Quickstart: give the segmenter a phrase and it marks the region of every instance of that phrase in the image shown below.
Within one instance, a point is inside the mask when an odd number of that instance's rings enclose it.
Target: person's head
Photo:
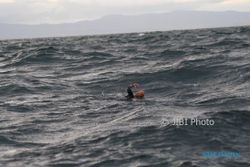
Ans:
[[[134,83],[130,85],[132,86],[130,87],[135,88],[139,88],[139,84],[138,83]]]

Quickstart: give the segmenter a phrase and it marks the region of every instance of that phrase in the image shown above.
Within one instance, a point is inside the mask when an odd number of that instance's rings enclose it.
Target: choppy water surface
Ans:
[[[0,41],[0,161],[0,166],[83,166],[89,167],[106,166],[125,167],[180,166],[250,166],[250,31],[249,27],[213,29],[185,31],[157,32],[141,34],[127,34],[96,36]],[[211,119],[215,121],[215,126],[161,126],[163,120],[170,122],[182,117],[187,118],[189,122],[192,118],[205,119]],[[124,97],[128,84],[138,81],[146,93],[146,98],[128,101]],[[208,158],[201,155],[205,151],[231,151],[240,153],[240,157],[234,158]]]

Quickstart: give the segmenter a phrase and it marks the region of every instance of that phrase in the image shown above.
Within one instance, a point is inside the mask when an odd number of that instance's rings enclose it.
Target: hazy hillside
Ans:
[[[175,12],[160,14],[149,14],[130,16],[117,15],[107,16],[103,17],[103,18],[91,21],[83,21],[75,23],[59,24],[26,25],[10,24],[0,24],[0,39],[13,38],[23,38],[42,37],[63,36],[78,35],[101,34],[135,32],[154,31],[158,31],[181,29],[207,28],[216,27],[240,26],[245,25],[250,25],[250,12],[235,12],[231,11],[223,12],[215,12],[193,11],[179,11]]]

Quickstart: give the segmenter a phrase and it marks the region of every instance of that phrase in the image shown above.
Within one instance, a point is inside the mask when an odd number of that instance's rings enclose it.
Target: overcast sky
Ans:
[[[107,15],[114,14],[125,14],[127,15],[134,14],[168,12],[178,10],[198,10],[221,11],[229,10],[242,11],[250,11],[250,0],[0,0],[0,23],[26,23],[31,24],[48,23],[52,23],[73,22],[81,20],[94,19]]]

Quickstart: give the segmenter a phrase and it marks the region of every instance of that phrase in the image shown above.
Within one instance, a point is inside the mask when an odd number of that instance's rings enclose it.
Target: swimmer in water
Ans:
[[[138,98],[143,98],[144,96],[144,91],[139,89],[139,84],[136,83],[132,84],[129,86],[128,85],[127,92],[128,93],[126,97],[129,99]],[[133,89],[135,89],[136,93],[134,96],[133,92]]]

